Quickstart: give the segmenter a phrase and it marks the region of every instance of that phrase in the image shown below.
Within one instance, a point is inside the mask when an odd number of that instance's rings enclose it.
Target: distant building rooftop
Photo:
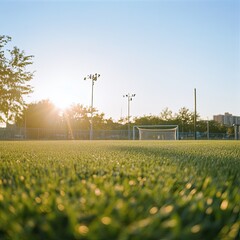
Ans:
[[[224,115],[220,114],[219,115],[215,115],[213,116],[213,120],[227,126],[232,126],[234,124],[240,124],[240,116],[234,116],[231,114],[227,112],[225,112]]]

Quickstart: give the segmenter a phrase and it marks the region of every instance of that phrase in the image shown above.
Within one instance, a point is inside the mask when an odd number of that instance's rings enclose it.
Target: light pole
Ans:
[[[123,97],[127,97],[128,99],[128,138],[130,141],[130,101],[134,100],[133,99],[134,96],[135,98],[136,94],[132,94],[128,93],[129,94],[123,95]]]
[[[97,80],[100,76],[100,74],[96,73],[95,74],[91,74],[86,76],[85,78],[84,76],[84,80],[90,79],[92,81],[92,85],[91,100],[91,113],[90,128],[90,140],[94,139],[93,138],[93,95],[94,81],[98,81]]]

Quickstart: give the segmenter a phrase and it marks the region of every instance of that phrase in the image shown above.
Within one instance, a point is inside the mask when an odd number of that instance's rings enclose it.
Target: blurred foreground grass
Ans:
[[[27,239],[121,239],[240,239],[240,141],[93,141],[24,141],[22,142],[0,142],[0,239],[22,240]]]

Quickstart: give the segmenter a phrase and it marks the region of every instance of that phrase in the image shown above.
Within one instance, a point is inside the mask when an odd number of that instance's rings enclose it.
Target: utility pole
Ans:
[[[136,96],[136,94],[132,94],[128,93],[129,94],[123,95],[123,97],[127,97],[128,99],[128,139],[130,140],[131,139],[130,124],[130,102],[134,99],[132,98]]]
[[[196,140],[197,139],[196,128],[196,120],[197,116],[196,101],[196,88],[194,88],[194,139]]]
[[[209,121],[207,119],[207,138],[209,141]]]
[[[94,139],[93,138],[93,95],[94,85],[94,81],[98,81],[97,80],[100,76],[100,74],[96,73],[95,74],[91,74],[86,76],[84,79],[85,80],[90,79],[92,83],[91,99],[91,113],[90,128],[90,140]]]

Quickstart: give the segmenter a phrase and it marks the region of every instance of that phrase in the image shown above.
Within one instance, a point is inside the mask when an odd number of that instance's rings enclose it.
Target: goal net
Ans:
[[[133,129],[133,139],[136,139],[138,133],[138,135],[139,140],[177,140],[178,138],[178,126],[176,125],[142,125],[140,126],[134,126]]]

